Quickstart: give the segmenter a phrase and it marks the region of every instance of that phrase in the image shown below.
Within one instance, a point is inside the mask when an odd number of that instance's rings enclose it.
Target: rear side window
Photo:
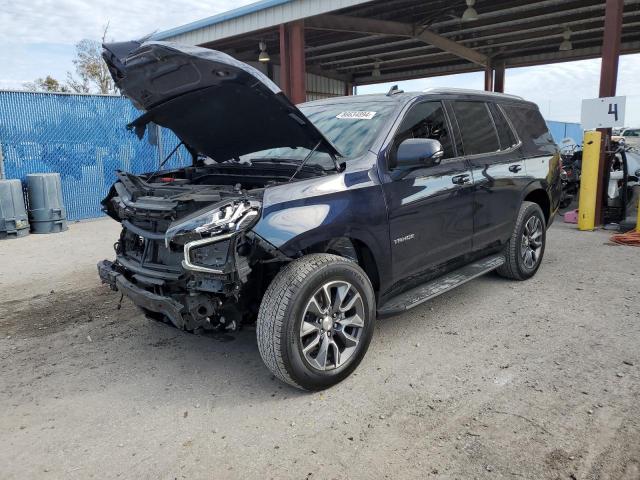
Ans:
[[[487,105],[483,102],[461,101],[453,101],[453,108],[458,124],[460,131],[465,154],[472,155],[495,152],[501,149],[495,127]]]
[[[539,111],[535,108],[523,105],[500,105],[513,125],[521,141],[524,154],[528,156],[554,154],[556,151],[556,147],[552,137],[548,130],[547,126]]]
[[[490,104],[490,108],[498,134],[501,150],[507,150],[517,145],[518,141],[502,112],[495,104]]]

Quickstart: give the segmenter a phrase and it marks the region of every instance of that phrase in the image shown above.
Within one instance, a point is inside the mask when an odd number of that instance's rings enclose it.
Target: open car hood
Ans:
[[[190,148],[219,162],[257,151],[280,147],[306,147],[338,156],[339,152],[270,79],[256,69],[221,52],[204,48],[178,45],[166,42],[132,42],[103,44],[103,57],[118,88],[140,109],[145,110],[143,115],[129,125],[141,139],[148,123],[152,122],[170,129]]]

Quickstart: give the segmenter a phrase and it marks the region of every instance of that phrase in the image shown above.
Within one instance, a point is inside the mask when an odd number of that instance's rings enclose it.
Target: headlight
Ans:
[[[184,218],[178,220],[172,223],[165,234],[165,243],[167,247],[173,238],[186,234],[215,235],[237,231],[249,228],[258,219],[260,208],[260,202],[243,200],[228,203],[214,209],[208,208],[196,212]]]

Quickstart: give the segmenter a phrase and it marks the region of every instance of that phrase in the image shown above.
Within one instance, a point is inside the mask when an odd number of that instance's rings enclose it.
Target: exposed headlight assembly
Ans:
[[[165,242],[167,246],[177,236],[199,234],[198,237],[206,237],[184,243],[184,259],[182,263],[183,267],[190,270],[211,273],[223,273],[230,246],[230,240],[236,232],[248,229],[257,221],[261,206],[260,202],[241,200],[225,204],[214,209],[195,212],[191,215],[170,226],[165,235]]]
[[[215,235],[238,231],[249,228],[258,218],[261,204],[255,201],[241,200],[229,203],[213,209],[202,210],[195,212],[189,216],[171,224],[165,234],[165,245],[168,247],[172,239],[178,236],[186,234]]]

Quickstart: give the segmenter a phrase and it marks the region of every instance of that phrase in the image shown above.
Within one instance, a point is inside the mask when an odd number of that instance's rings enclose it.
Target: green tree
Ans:
[[[32,82],[25,84],[25,89],[33,91],[87,93],[118,94],[119,92],[112,79],[107,66],[102,57],[102,49],[101,45],[105,42],[109,26],[108,23],[104,29],[101,41],[84,39],[76,44],[76,55],[73,61],[75,72],[67,72],[66,82],[62,83],[49,75],[44,78],[39,78]]]
[[[112,79],[107,66],[102,57],[102,49],[101,45],[105,42],[108,31],[109,25],[107,24],[104,29],[101,41],[88,39],[84,39],[76,44],[76,57],[73,61],[75,68],[75,74],[67,71],[67,85],[73,92],[84,93],[118,94],[118,90]]]
[[[32,82],[25,84],[25,88],[30,91],[49,92],[70,92],[69,87],[61,83],[54,78],[48,75],[44,78],[39,78]]]

